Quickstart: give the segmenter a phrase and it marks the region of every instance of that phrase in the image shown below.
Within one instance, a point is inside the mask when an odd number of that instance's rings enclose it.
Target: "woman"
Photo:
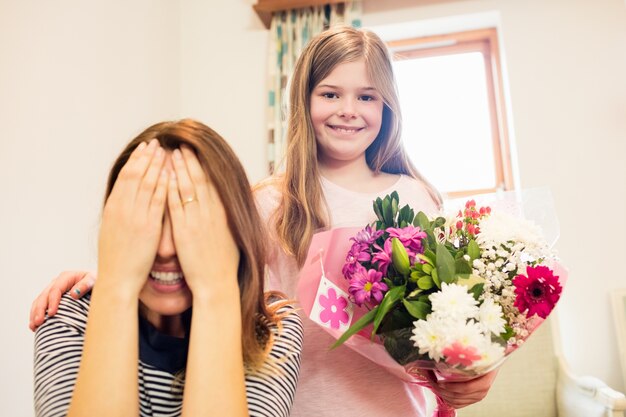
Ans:
[[[263,292],[265,254],[263,230],[243,168],[230,148],[216,132],[196,121],[184,121],[155,124],[131,141],[117,159],[109,176],[98,247],[98,281],[91,296],[76,300],[64,295],[58,312],[37,330],[35,342],[35,408],[38,416],[116,416],[143,415],[288,416],[299,370],[302,336],[302,324],[290,305],[273,294],[266,298]]]

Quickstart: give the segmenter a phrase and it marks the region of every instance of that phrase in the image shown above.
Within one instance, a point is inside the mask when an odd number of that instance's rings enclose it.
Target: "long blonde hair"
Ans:
[[[133,150],[141,143],[156,138],[164,149],[172,150],[185,145],[194,151],[209,180],[214,186],[226,210],[227,222],[240,252],[238,271],[238,283],[240,291],[243,359],[246,366],[255,369],[265,360],[270,337],[268,322],[276,322],[279,318],[275,311],[284,304],[275,302],[272,309],[268,309],[264,292],[264,270],[266,262],[266,241],[261,220],[253,200],[249,183],[243,167],[233,151],[220,135],[205,125],[195,120],[186,119],[174,122],[164,122],[153,125],[145,130],[129,143],[115,161],[108,178],[105,201],[110,194],[121,169],[125,165]]]
[[[374,141],[366,150],[366,160],[369,167],[376,173],[404,174],[422,181],[435,202],[441,204],[441,195],[419,173],[406,154],[401,139],[401,117],[399,101],[389,52],[383,41],[374,32],[345,26],[337,26],[320,33],[309,42],[296,62],[290,88],[285,172],[281,182],[281,199],[276,213],[275,224],[277,235],[285,250],[295,257],[300,267],[304,262],[312,236],[316,231],[329,225],[329,219],[321,187],[318,165],[316,138],[310,115],[310,100],[313,89],[335,69],[338,65],[363,59],[370,79],[384,100],[381,129]]]

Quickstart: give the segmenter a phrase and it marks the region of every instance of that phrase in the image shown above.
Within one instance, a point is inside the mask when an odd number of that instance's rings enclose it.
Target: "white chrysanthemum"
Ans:
[[[493,301],[491,298],[486,298],[479,309],[479,322],[482,327],[496,335],[499,335],[505,331],[505,326],[506,322],[503,317],[503,312],[501,306]]]
[[[457,342],[464,346],[471,346],[475,347],[479,350],[485,338],[485,336],[481,327],[478,323],[473,320],[470,320],[465,323],[458,322],[457,325],[452,327],[448,336],[448,342]]]
[[[427,320],[418,320],[414,322],[413,336],[409,338],[414,342],[414,346],[419,348],[419,353],[422,354],[427,353],[430,358],[438,362],[443,356],[442,351],[446,343],[446,335],[449,334],[448,327],[444,322],[435,318],[430,318]]]
[[[509,241],[521,242],[526,244],[543,246],[546,245],[541,229],[533,222],[506,214],[507,213],[496,212],[485,218],[480,221],[480,232],[477,237],[476,240],[479,245],[497,243],[503,243]]]
[[[458,321],[464,321],[468,319],[476,317],[478,312],[477,302],[471,294],[469,294],[466,287],[461,285],[443,283],[441,291],[434,293],[429,296],[432,308],[432,314],[438,317]]]
[[[497,362],[503,357],[505,352],[505,348],[500,344],[485,340],[485,343],[479,347],[479,352],[481,359],[477,360],[473,365],[477,368],[487,368],[491,366]]]

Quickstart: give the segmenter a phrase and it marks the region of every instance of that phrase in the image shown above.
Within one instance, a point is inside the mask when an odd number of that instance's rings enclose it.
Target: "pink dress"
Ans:
[[[302,317],[304,328],[304,339],[300,375],[291,417],[386,417],[425,416],[425,403],[422,388],[404,383],[384,370],[345,346],[332,350],[328,349],[335,339],[307,317]],[[377,197],[383,197],[395,190],[400,196],[400,206],[408,204],[417,211],[421,210],[429,214],[436,213],[436,206],[422,183],[407,176],[399,176],[398,181],[388,189],[377,193],[358,193],[341,187],[322,177],[322,188],[329,208],[331,227],[345,227],[363,226],[375,220],[371,202]],[[287,255],[278,244],[274,244],[269,262],[269,288],[285,292],[289,298],[295,298],[299,271],[294,258]],[[255,196],[262,218],[270,225],[270,219],[278,204],[280,195],[274,186],[265,186],[256,191]]]

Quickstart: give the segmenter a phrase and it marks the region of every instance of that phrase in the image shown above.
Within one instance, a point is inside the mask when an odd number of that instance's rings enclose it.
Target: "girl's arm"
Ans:
[[[135,150],[122,170],[105,205],[98,247],[98,272],[99,280],[92,296],[82,357],[68,416],[113,417],[139,416],[138,371],[138,297],[153,264],[161,233],[166,196],[167,177],[163,170],[164,152],[154,139],[147,147],[141,145]]]
[[[248,416],[242,346],[241,310],[238,277],[239,251],[228,226],[225,210],[215,189],[208,181],[205,174],[193,152],[184,148],[173,152],[172,157],[175,175],[171,177],[168,193],[168,205],[177,253],[185,278],[193,297],[193,307],[190,340],[186,371],[182,415],[187,417],[208,415],[240,417]],[[192,202],[183,205],[180,201],[193,198]]]

